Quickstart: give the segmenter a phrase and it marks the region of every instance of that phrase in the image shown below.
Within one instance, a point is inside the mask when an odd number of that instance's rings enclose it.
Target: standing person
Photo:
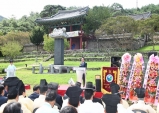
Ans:
[[[138,102],[132,105],[127,109],[129,109],[136,112],[137,113],[137,112],[146,113],[156,113],[156,112],[150,105],[146,105],[144,101],[145,93],[145,89],[143,88],[136,88],[135,91],[137,95],[138,99]]]
[[[35,85],[33,88],[33,93],[29,96],[27,97],[29,98],[33,101],[37,98],[39,97],[40,91],[40,86],[39,85]]]
[[[13,63],[13,62],[12,58],[10,61],[10,64],[5,71],[7,72],[7,77],[5,78],[11,77],[15,77],[16,75],[15,74],[16,68]]]
[[[7,102],[7,97],[4,96],[4,86],[2,85],[0,85],[0,106],[3,104]]]
[[[82,57],[81,60],[80,66],[78,67],[82,67],[87,68],[87,63],[85,61],[84,57]],[[86,77],[86,69],[83,73],[82,77],[83,81],[83,86],[84,88],[85,84],[86,79],[85,81]]]
[[[52,90],[48,90],[46,93],[45,101],[43,105],[39,108],[37,109],[35,113],[58,113],[60,112],[56,109],[53,109],[55,103],[56,95],[57,95],[56,91]]]

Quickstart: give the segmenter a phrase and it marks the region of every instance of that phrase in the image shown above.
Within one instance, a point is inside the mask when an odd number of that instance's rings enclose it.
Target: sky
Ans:
[[[0,15],[4,17],[9,18],[14,17],[18,19],[25,15],[29,16],[30,12],[38,12],[40,13],[43,9],[45,5],[60,5],[66,7],[74,6],[81,7],[89,6],[91,8],[96,5],[97,6],[103,5],[105,6],[112,5],[114,3],[118,3],[122,5],[124,9],[125,8],[136,8],[138,3],[138,7],[141,8],[143,6],[150,4],[159,4],[159,0],[0,0]]]

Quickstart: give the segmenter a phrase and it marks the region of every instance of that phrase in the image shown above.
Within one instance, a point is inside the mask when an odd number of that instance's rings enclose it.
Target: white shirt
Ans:
[[[41,107],[37,109],[35,113],[58,113],[60,112],[56,109],[53,109],[51,105],[49,103],[45,102]]]
[[[118,113],[134,113],[134,112],[128,109],[124,108],[125,107],[121,104],[119,104],[118,103],[117,108]]]
[[[93,104],[92,100],[85,100],[83,104],[81,104],[78,108],[78,113],[104,113],[104,109],[102,105],[99,103],[98,102],[94,103]]]
[[[63,101],[62,108],[61,109],[65,107],[66,106],[68,106],[68,98],[64,100]]]
[[[40,107],[45,103],[45,97],[47,96],[43,95],[39,95],[39,98],[36,98],[34,101],[33,105],[33,109]]]
[[[16,75],[15,76],[16,67],[12,64],[13,65],[10,64],[5,71],[7,72],[7,78],[10,77],[15,77]]]

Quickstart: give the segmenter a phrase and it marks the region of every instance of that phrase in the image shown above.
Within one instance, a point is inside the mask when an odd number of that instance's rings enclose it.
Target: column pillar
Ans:
[[[72,38],[70,38],[70,51],[72,48]]]
[[[82,36],[80,36],[80,49],[82,49]]]

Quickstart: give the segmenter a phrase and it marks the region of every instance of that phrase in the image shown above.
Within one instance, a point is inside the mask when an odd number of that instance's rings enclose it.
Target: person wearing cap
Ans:
[[[6,103],[8,99],[6,99],[8,98],[4,96],[4,86],[0,84],[0,106],[5,103]]]
[[[29,98],[33,101],[37,98],[39,97],[40,91],[40,86],[39,85],[35,85],[33,88],[33,93],[27,97]]]
[[[39,97],[34,100],[33,105],[33,110],[37,108],[38,108],[43,105],[45,101],[46,93],[48,89],[47,83],[45,79],[42,79],[40,82],[40,93]]]
[[[64,100],[63,103],[62,107],[66,105],[68,102],[68,96],[65,94],[64,93],[63,100]],[[81,83],[80,82],[76,82],[75,85],[76,86],[80,88],[81,88]],[[84,100],[82,96],[78,97],[80,98],[80,102],[81,104],[84,103]]]
[[[1,105],[0,109],[0,113],[3,113],[3,111],[5,107],[6,106],[8,106],[6,105],[12,102],[18,102],[19,98],[19,92],[17,88],[18,87],[13,86],[13,87],[8,88],[8,99],[7,103]],[[31,111],[30,110],[26,108],[26,106],[21,103],[23,113],[31,113]]]
[[[19,89],[19,98],[18,102],[19,102],[26,106],[26,108],[32,112],[33,110],[33,102],[30,98],[26,97],[25,87],[23,83],[23,81]]]
[[[45,101],[43,105],[37,109],[35,113],[58,113],[60,112],[56,109],[53,109],[54,105],[55,105],[55,101],[56,97],[57,94],[55,90],[48,90],[46,93]]]
[[[103,104],[101,100],[101,99],[94,97],[96,89],[95,90],[95,85],[94,87],[92,82],[87,82],[86,84],[86,88],[89,88],[90,86],[93,87],[94,91],[93,89],[94,93],[93,91],[93,98],[92,102],[97,102],[101,104],[103,107]],[[84,101],[84,100],[83,99],[83,101]]]
[[[15,74],[16,68],[14,64],[13,65],[13,60],[11,58],[10,63],[10,64],[5,71],[7,72],[7,77],[5,78],[11,77],[15,77],[16,75]]]
[[[97,102],[93,102],[92,99],[93,101],[93,94],[95,90],[93,86],[92,82],[87,82],[86,87],[85,89],[84,87],[84,95],[85,99],[84,103],[79,106],[78,109],[78,113],[104,113],[104,109],[102,105],[101,104]]]
[[[117,103],[118,105],[121,101],[121,100],[120,96],[113,94],[105,94],[104,96],[103,94],[102,100],[105,104],[105,113],[117,113]]]
[[[58,91],[59,84],[54,82],[50,82],[48,85],[48,89],[51,90],[53,90],[57,92],[57,91]],[[56,98],[56,104],[58,107],[58,109],[61,109],[63,102],[62,97],[57,93]]]
[[[66,91],[66,94],[68,97],[67,101],[65,100],[67,103],[68,104],[64,104],[62,107],[62,108],[68,105],[74,106],[77,110],[78,108],[78,107],[80,104],[80,96],[83,90],[79,87],[77,86],[71,86],[73,87],[69,87]]]
[[[146,105],[144,101],[145,93],[145,89],[143,88],[136,88],[135,91],[137,95],[138,99],[137,103],[136,103],[132,105],[127,109],[129,109],[136,112],[147,113],[156,113],[156,112],[150,105]]]
[[[120,88],[121,87],[117,84],[113,82],[110,84],[111,93],[114,94],[118,94],[116,95],[120,96],[119,92]],[[129,105],[127,101],[122,99],[121,98],[121,103],[124,107],[126,110],[129,106]]]

